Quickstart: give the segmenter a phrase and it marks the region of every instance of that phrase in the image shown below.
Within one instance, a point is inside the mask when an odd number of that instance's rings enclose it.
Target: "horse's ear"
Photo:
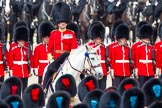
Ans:
[[[91,46],[86,45],[85,46],[88,52],[89,51],[93,49],[90,47]]]
[[[89,46],[87,45],[85,45],[87,51],[88,49],[89,51]]]

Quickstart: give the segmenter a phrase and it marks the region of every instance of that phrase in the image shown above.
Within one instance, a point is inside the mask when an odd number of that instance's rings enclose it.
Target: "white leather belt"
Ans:
[[[141,60],[140,58],[139,62],[144,63],[152,63],[152,60]]]
[[[49,63],[49,61],[47,60],[39,60],[39,63]]]
[[[117,60],[114,62],[119,63],[129,63],[129,60]]]
[[[0,64],[3,64],[3,61],[0,61]]]
[[[28,62],[26,61],[13,61],[13,63],[19,65],[28,64]]]

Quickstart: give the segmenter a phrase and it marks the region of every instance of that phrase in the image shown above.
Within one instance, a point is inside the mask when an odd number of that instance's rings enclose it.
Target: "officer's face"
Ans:
[[[102,44],[100,43],[102,42],[101,38],[96,38],[92,41],[94,41],[96,45]]]
[[[49,40],[49,37],[47,36],[42,38],[43,42],[43,43],[48,44]]]
[[[126,38],[121,38],[118,40],[119,44],[124,45],[128,44],[127,43],[127,42]]]
[[[63,22],[60,22],[58,25],[59,29],[66,29],[67,23]]]
[[[25,41],[24,40],[20,40],[19,42],[18,40],[18,45],[19,43],[20,47],[24,47],[25,43]]]

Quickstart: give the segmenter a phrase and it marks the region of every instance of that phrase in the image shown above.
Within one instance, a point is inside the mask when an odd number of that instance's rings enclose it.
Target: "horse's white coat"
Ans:
[[[75,78],[76,82],[80,82],[80,78],[79,77],[81,73],[80,72],[81,72],[85,69],[89,69],[90,70],[91,68],[89,63],[87,59],[86,60],[84,64],[85,56],[85,52],[92,53],[88,55],[90,59],[88,60],[91,60],[92,66],[96,66],[100,64],[99,56],[93,53],[97,53],[96,52],[93,48],[89,47],[88,46],[88,50],[84,47],[86,46],[80,46],[79,48],[74,51],[74,52],[70,54],[68,58],[69,60],[70,61],[66,60],[65,61],[60,67],[58,76],[56,78],[52,84],[54,90],[55,92],[55,85],[57,80],[64,74],[70,74]],[[99,74],[103,75],[103,71],[101,65],[99,66],[95,68],[94,67],[95,71],[92,68],[92,73]],[[77,70],[81,71],[79,72],[78,72],[72,68],[78,69]],[[53,94],[49,92],[51,91],[49,91],[47,92],[50,94]],[[44,74],[46,71],[45,69]],[[47,70],[47,67],[46,68]]]

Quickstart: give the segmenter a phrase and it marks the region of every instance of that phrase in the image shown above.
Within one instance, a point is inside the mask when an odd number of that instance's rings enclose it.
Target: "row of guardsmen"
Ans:
[[[155,44],[155,47],[150,44],[150,40],[153,34],[153,30],[152,26],[145,21],[141,21],[136,27],[136,34],[141,41],[135,43],[131,49],[127,44],[127,40],[129,40],[129,29],[127,25],[122,21],[117,21],[112,25],[111,29],[112,35],[116,41],[107,46],[104,45],[103,42],[105,34],[105,26],[99,21],[95,21],[90,25],[87,33],[91,40],[87,44],[95,48],[97,52],[100,57],[101,65],[104,73],[104,77],[99,81],[100,89],[106,89],[106,83],[108,72],[110,73],[113,81],[113,86],[118,86],[119,83],[124,79],[131,76],[133,69],[133,73],[140,83],[141,87],[145,81],[152,77],[159,74],[162,66],[160,60],[161,62],[161,42]],[[67,29],[67,25],[71,22],[71,11],[69,5],[63,2],[59,2],[54,5],[53,12],[53,18],[56,23],[58,28],[54,30],[53,22],[47,21],[43,21],[39,26],[38,30],[38,34],[42,39],[42,43],[38,44],[35,49],[33,55],[29,48],[28,38],[29,36],[29,28],[25,22],[17,22],[14,27],[14,31],[13,35],[15,39],[13,43],[10,46],[9,50],[6,54],[7,65],[9,66],[10,73],[14,76],[21,78],[23,85],[24,90],[27,86],[28,78],[30,76],[29,67],[33,68],[35,72],[39,77],[39,83],[43,82],[42,81],[42,77],[44,68],[48,65],[48,63],[58,58],[62,53],[67,52],[72,52],[78,47],[78,43],[76,37],[75,30],[77,26],[74,28],[74,31]],[[3,82],[4,79],[4,74],[3,61],[1,65],[0,77]],[[162,35],[161,30],[161,24],[159,24],[158,32],[159,36]],[[154,65],[154,59],[157,62]],[[155,50],[155,54],[151,53]],[[133,65],[131,65],[133,60]],[[106,62],[108,65],[107,67]]]

